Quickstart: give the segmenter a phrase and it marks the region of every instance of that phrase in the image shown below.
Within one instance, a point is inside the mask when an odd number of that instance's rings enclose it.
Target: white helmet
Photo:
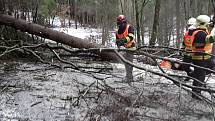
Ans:
[[[210,17],[206,15],[199,15],[196,19],[198,27],[199,26],[207,26],[205,25],[209,24],[210,21]]]
[[[187,20],[187,25],[191,25],[189,26],[194,25],[196,24],[196,18],[190,17],[192,18],[189,18],[188,22]]]

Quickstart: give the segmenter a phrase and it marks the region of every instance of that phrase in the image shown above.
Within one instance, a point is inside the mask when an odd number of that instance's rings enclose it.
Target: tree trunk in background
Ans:
[[[187,8],[187,1],[185,0],[183,2],[183,8],[184,12],[183,10],[184,14],[184,19],[185,23],[183,24],[185,25],[184,28],[185,26],[187,31],[188,29],[186,25],[188,18],[189,20],[189,16],[188,13],[189,15]]]
[[[211,0],[212,5],[213,9],[214,17],[213,18],[214,23],[215,21],[215,0]]]
[[[209,1],[207,5],[208,6],[207,9],[208,7],[207,11],[208,15],[213,15],[214,13],[213,14],[214,9],[213,11],[213,6],[212,1]]]
[[[124,2],[123,0],[120,0],[120,4],[119,9],[121,10],[121,14],[124,14],[124,6],[123,8],[124,4],[123,6]]]
[[[177,48],[179,48],[181,40],[181,39],[180,33],[181,35],[180,31],[181,33],[180,28],[180,18],[181,20],[180,15],[181,17],[180,12],[180,1],[178,0],[176,0],[175,5],[176,3],[176,45],[173,45]]]
[[[166,13],[161,11],[159,14],[160,15],[159,19],[160,17],[159,24],[157,30],[157,39],[156,44],[160,45],[158,46],[163,46],[164,44],[164,33],[169,30],[165,29],[167,28],[162,28],[169,23],[166,22],[168,22],[167,19],[168,17],[163,18],[165,17],[161,16],[165,14]],[[166,8],[168,8],[168,6],[165,6],[169,4],[169,2],[167,1],[161,1],[161,6],[163,6],[161,10],[165,11]]]
[[[133,17],[134,19],[134,12],[135,8],[132,6],[134,6],[133,3],[134,5],[133,0],[119,0],[120,4],[119,2],[120,5],[119,6],[120,13],[118,14],[122,14],[125,15],[128,21],[130,22],[134,20]]]
[[[170,16],[169,18],[165,17],[164,20],[165,22],[164,29],[161,30],[164,30],[164,38],[163,45],[165,46],[169,46],[169,38],[168,37],[171,30],[169,27],[170,25]],[[165,13],[168,13],[168,8],[167,10],[168,4],[164,4],[165,8],[164,6]]]
[[[109,35],[109,31],[108,26],[103,26],[102,31],[102,44],[104,47],[107,42],[109,38],[108,39]]]
[[[64,33],[53,30],[42,26],[37,24],[29,23],[25,21],[20,19],[16,19],[10,16],[6,15],[0,14],[0,24],[12,27],[23,32],[29,32],[27,33],[32,34],[45,38],[50,39],[56,42],[68,45],[75,48],[97,48],[102,46],[94,44],[93,44],[86,40],[81,39],[73,36],[68,35]],[[114,53],[107,53],[101,52],[103,53],[98,53],[102,59],[109,60],[117,61],[118,58],[117,57]]]
[[[141,39],[142,37],[141,45],[144,45],[145,43],[145,34],[144,36],[145,32],[144,23],[142,23],[141,30]]]
[[[202,4],[202,1],[197,1],[197,9],[198,7],[197,11],[197,15],[203,14],[202,11],[203,10],[203,6],[207,6],[206,2],[204,0]],[[203,13],[206,14],[208,13]]]
[[[141,3],[139,14],[140,16],[140,21],[139,19],[140,25],[140,33],[142,38],[141,43],[141,45],[144,45],[145,44],[144,40],[145,34],[144,36],[145,30],[144,23],[145,25],[144,16],[144,7],[148,4],[149,0],[142,0]]]
[[[165,12],[161,13],[163,12],[160,13],[161,17],[159,17],[160,19],[157,32],[157,42],[156,42],[159,46],[163,46],[165,44],[164,41],[165,32],[169,31],[167,30],[169,29],[165,28],[165,25],[169,25],[168,24],[167,18],[169,17],[162,17],[163,14],[167,12]],[[169,7],[165,6],[168,5],[169,4],[167,0],[167,2],[165,1],[166,2],[161,2],[161,6],[163,6],[165,7],[161,7],[163,8],[163,11],[165,11],[165,9]]]
[[[0,0],[0,15],[2,11],[3,13],[4,7],[4,5],[3,0]]]
[[[135,11],[136,15],[135,13],[136,17],[135,15],[136,19],[136,26],[137,36],[136,40],[137,42],[137,46],[140,47],[141,45],[140,32],[140,21],[139,16],[140,14],[137,0],[135,0]]]
[[[149,41],[149,45],[155,45],[156,40],[157,36],[157,31],[159,23],[159,14],[160,10],[161,0],[156,0],[155,7],[154,20],[152,33],[150,43]]]
[[[78,17],[76,13],[77,13],[77,9],[76,5],[77,7],[76,3],[77,5],[77,0],[74,0],[74,9],[73,7],[74,13],[75,25],[76,30],[78,27],[77,23],[78,25],[78,21],[77,17]]]
[[[196,17],[198,14],[196,10],[196,6],[195,8],[196,4],[196,0],[190,0],[190,4],[189,8],[190,10],[189,17]]]

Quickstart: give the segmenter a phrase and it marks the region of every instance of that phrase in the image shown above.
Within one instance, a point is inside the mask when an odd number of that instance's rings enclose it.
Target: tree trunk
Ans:
[[[10,16],[6,15],[0,14],[0,24],[12,27],[23,32],[27,32],[30,34],[36,35],[45,38],[50,39],[56,42],[68,45],[75,48],[98,48],[103,46],[99,45],[93,44],[86,40],[81,39],[73,36],[68,35],[64,33],[53,30],[42,26],[37,24],[32,23],[28,23],[25,21],[20,19],[16,19]],[[113,53],[108,53],[100,52],[102,53],[98,53],[101,58],[106,60],[110,60],[117,61],[118,59],[118,57]]]
[[[214,14],[213,18],[212,18],[215,23],[215,0],[211,0],[212,5]]]
[[[140,33],[140,21],[139,17],[140,13],[139,11],[138,4],[137,0],[135,0],[135,6],[136,20],[136,24],[137,36],[137,40],[136,38],[137,42],[137,46],[140,47],[141,46]]]
[[[180,10],[180,1],[178,0],[176,0],[175,4],[176,6],[176,46],[175,44],[176,48],[179,48],[180,46],[181,40],[181,36],[180,33],[181,35],[180,31],[181,33],[180,28],[180,18],[181,20],[180,15],[181,17]]]
[[[157,36],[157,30],[159,23],[158,19],[159,21],[159,14],[160,10],[161,0],[156,0],[155,11],[154,16],[154,20],[152,33],[150,43],[149,41],[149,45],[155,45],[156,40]]]
[[[74,0],[74,9],[73,7],[74,13],[74,15],[75,19],[74,17],[75,21],[75,27],[77,30],[78,26],[78,20],[77,16],[78,18],[77,13],[77,6],[76,8],[77,4],[77,0]]]

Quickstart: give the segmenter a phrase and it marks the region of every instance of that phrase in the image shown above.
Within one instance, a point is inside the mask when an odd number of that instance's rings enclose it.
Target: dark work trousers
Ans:
[[[213,59],[212,58],[208,60],[207,64],[207,68],[212,69],[210,70],[214,70],[214,64],[215,64]],[[206,71],[206,75],[208,75],[212,73],[211,71]]]
[[[211,57],[210,61],[208,62],[209,64],[208,63],[208,68],[212,69],[210,70],[215,70],[215,57]],[[208,71],[207,74],[211,74],[212,73]]]
[[[129,66],[131,65],[125,63],[126,77],[126,82],[130,82],[133,81],[133,66]],[[134,56],[132,52],[130,52],[126,51],[123,55],[124,58],[129,61],[133,63]]]
[[[194,72],[190,75],[194,78],[197,79],[202,82],[206,81],[205,80],[206,74],[206,70],[195,67],[194,68]],[[208,66],[209,61],[210,63],[210,59],[206,60],[192,60],[192,62],[195,66],[196,65],[207,68]],[[194,80],[193,82],[193,86],[197,86],[202,87],[205,86],[200,83]],[[196,89],[193,88],[192,91],[199,94],[202,92],[200,90]],[[197,96],[193,95],[191,96],[194,98]]]
[[[183,70],[188,74],[186,75],[191,76],[191,72],[190,65],[184,64],[182,64],[182,70]],[[192,62],[191,56],[185,55],[184,54],[183,61],[183,62],[190,63]]]

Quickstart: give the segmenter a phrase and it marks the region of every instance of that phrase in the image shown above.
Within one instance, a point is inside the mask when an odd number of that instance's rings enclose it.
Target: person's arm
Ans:
[[[207,35],[206,41],[208,42],[206,43],[214,43],[215,41],[215,29],[214,27],[211,31],[210,35]]]
[[[129,25],[128,31],[128,35],[121,39],[124,43],[126,43],[134,39],[134,30],[133,26],[131,26]]]
[[[120,40],[119,39],[117,35],[117,30],[115,33],[116,40]]]
[[[127,42],[128,42],[134,39],[134,27],[133,26],[129,26],[128,33],[129,33],[127,37],[126,38]]]
[[[125,44],[126,43],[134,39],[134,30],[133,26],[131,26],[129,25],[128,31],[128,35],[122,38],[117,38],[117,35],[116,38],[116,43],[118,47],[120,46],[124,46]]]
[[[125,42],[121,39],[123,38],[119,38],[117,35],[117,31],[118,32],[117,30],[115,34],[116,40],[116,44],[119,49],[121,47],[119,46],[124,46]]]
[[[204,48],[206,43],[207,43],[207,34],[205,32],[201,31],[197,33],[196,32],[195,38],[193,44],[194,47],[197,48]]]
[[[185,34],[183,37],[183,41],[181,45],[181,48],[179,48],[184,50],[186,46],[185,45],[184,40],[185,42]]]

